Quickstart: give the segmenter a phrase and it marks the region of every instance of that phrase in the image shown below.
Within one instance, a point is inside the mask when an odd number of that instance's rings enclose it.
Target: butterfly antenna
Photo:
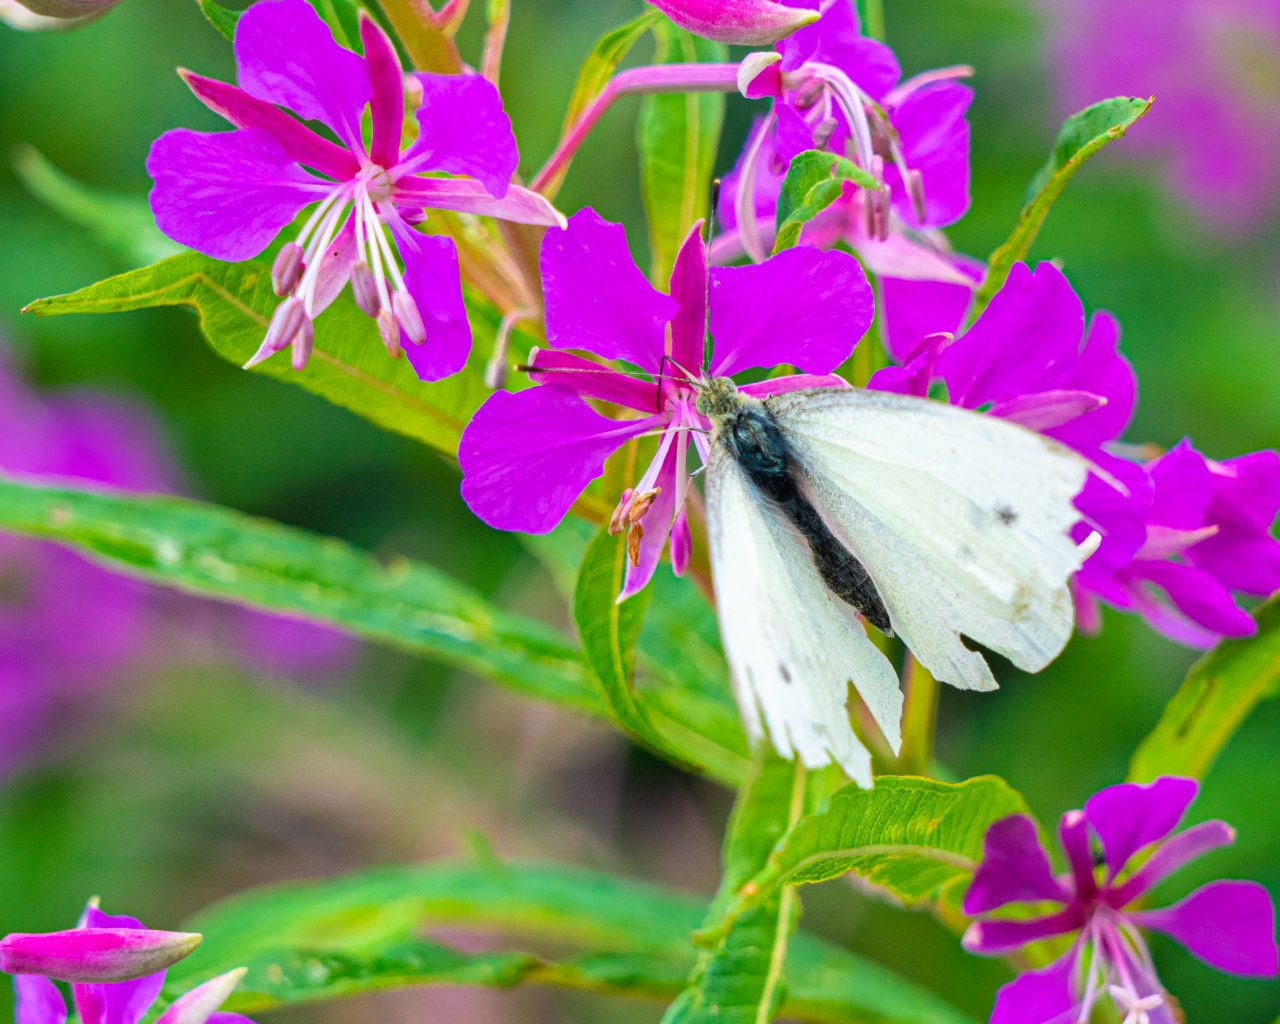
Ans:
[[[716,219],[721,192],[722,180],[718,177],[711,182],[709,209],[707,220],[707,233],[705,243],[705,254],[708,271],[705,286],[706,290],[704,306],[705,312],[703,366],[704,376],[709,376],[712,356],[712,345],[710,327],[710,279],[711,245],[716,233]]]

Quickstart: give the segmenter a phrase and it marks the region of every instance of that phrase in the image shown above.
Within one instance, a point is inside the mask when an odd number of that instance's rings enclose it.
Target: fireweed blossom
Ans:
[[[65,1024],[69,1013],[62,995],[51,979],[71,981],[72,1004],[78,1024],[139,1024],[162,992],[166,967],[193,950],[200,936],[149,931],[133,917],[104,914],[92,900],[75,930],[45,935],[10,935],[0,943],[0,967],[14,975],[17,1024]],[[156,1024],[253,1024],[246,1017],[218,1010],[246,972],[239,968],[209,980],[175,1000],[159,1016]],[[132,980],[104,980],[119,977]]]
[[[1072,580],[1079,625],[1089,633],[1101,628],[1100,603],[1138,614],[1164,635],[1184,644],[1206,648],[1222,637],[1248,635],[1256,630],[1256,622],[1238,606],[1233,592],[1265,598],[1280,588],[1280,543],[1269,533],[1280,509],[1280,457],[1274,452],[1254,453],[1221,463],[1209,461],[1185,443],[1145,466],[1131,460],[1121,439],[1133,417],[1138,383],[1130,363],[1118,352],[1119,326],[1107,312],[1096,312],[1086,328],[1083,304],[1060,271],[1045,262],[1033,270],[1020,263],[977,321],[957,337],[965,310],[941,297],[932,308],[920,303],[912,315],[914,324],[931,324],[935,331],[906,344],[903,332],[890,332],[890,353],[903,364],[879,371],[869,383],[872,388],[922,395],[941,384],[952,403],[1012,419],[1074,448],[1089,460],[1094,470],[1076,504],[1082,515],[1077,541],[1096,530],[1101,544]]]
[[[1223,821],[1208,821],[1173,834],[1199,789],[1195,779],[1164,776],[1149,785],[1122,784],[1102,790],[1060,820],[1059,835],[1071,871],[1055,877],[1032,820],[1024,816],[1008,817],[990,827],[985,840],[984,858],[964,899],[965,913],[978,916],[1015,903],[1053,903],[1061,908],[1045,917],[1013,920],[991,919],[974,922],[964,936],[964,947],[975,953],[1000,956],[1042,939],[1075,934],[1070,950],[1046,969],[1025,973],[999,991],[990,1024],[1081,1024],[1090,1020],[1094,1006],[1111,1000],[1127,1024],[1181,1024],[1182,1016],[1159,981],[1140,928],[1169,934],[1202,961],[1223,972],[1252,977],[1273,977],[1277,971],[1274,910],[1268,891],[1254,882],[1216,880],[1170,907],[1150,910],[1135,907],[1158,884],[1195,858],[1234,842],[1235,831]]]
[[[1261,229],[1280,189],[1280,7],[1271,0],[1167,0],[1154,18],[1151,4],[1142,0],[1039,0],[1063,112],[1072,111],[1110,95],[1157,95],[1158,102],[1122,151],[1129,157],[1164,158],[1168,183],[1210,226],[1227,233],[1246,234]]]
[[[529,363],[534,388],[492,394],[464,431],[459,450],[463,497],[478,517],[497,529],[546,534],[559,523],[589,483],[603,472],[605,460],[630,440],[658,433],[658,450],[636,484],[622,495],[610,523],[615,532],[628,531],[631,560],[620,598],[636,593],[650,580],[669,537],[673,571],[683,573],[691,553],[686,504],[691,480],[687,464],[691,446],[704,465],[709,456],[709,422],[695,410],[695,392],[685,374],[735,375],[750,369],[793,366],[805,372],[744,385],[740,390],[756,397],[807,387],[843,385],[831,372],[846,358],[872,321],[873,297],[862,269],[850,255],[804,248],[790,249],[757,266],[708,269],[700,225],[693,228],[678,256],[667,295],[653,288],[629,255],[624,229],[587,209],[572,216],[566,231],[548,233],[541,251],[549,348],[536,350]],[[625,420],[601,413],[590,402],[639,414]],[[640,368],[643,379],[608,366],[614,360]],[[704,345],[709,327],[712,351],[704,363]],[[595,360],[566,350],[589,352]]]
[[[271,272],[275,292],[282,297],[259,351],[245,364],[249,367],[290,346],[294,368],[305,367],[314,343],[313,321],[349,283],[358,308],[374,319],[391,356],[404,352],[421,380],[434,381],[458,372],[465,364],[471,344],[454,241],[415,230],[433,208],[489,216],[520,223],[554,225],[564,220],[542,196],[509,183],[519,161],[515,139],[496,87],[479,75],[412,74],[407,84],[422,97],[416,111],[417,139],[402,150],[407,82],[391,41],[372,20],[361,18],[364,57],[342,48],[306,0],[259,0],[239,18],[235,39],[239,88],[187,72],[181,74],[198,99],[237,128],[225,134],[175,130],[162,135],[151,148],[147,169],[156,182],[150,200],[159,228],[176,241],[217,259],[239,262],[258,256],[305,207],[315,207],[299,234],[280,249]],[[320,121],[341,141],[337,144],[301,121]],[[366,107],[371,127],[367,146],[360,128]]]
[[[921,246],[917,259],[924,261],[931,246],[928,239],[912,240],[910,233],[945,226],[963,217],[969,203],[969,132],[965,117],[973,92],[954,80],[971,72],[966,66],[932,70],[903,82],[897,59],[887,45],[861,35],[853,0],[834,0],[823,5],[821,19],[778,42],[774,53],[752,54],[740,67],[739,86],[747,98],[772,98],[772,109],[753,132],[735,170],[732,183],[732,223],[743,250],[755,260],[763,259],[769,212],[760,209],[762,183],[769,190],[768,173],[775,175],[803,150],[824,149],[849,158],[883,185],[879,190],[849,190],[845,202],[854,207],[849,241],[886,242],[893,234],[901,239],[881,256],[907,258],[900,250]]]

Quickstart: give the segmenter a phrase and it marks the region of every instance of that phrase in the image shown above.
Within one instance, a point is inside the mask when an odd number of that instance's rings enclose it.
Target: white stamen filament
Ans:
[[[837,102],[850,124],[860,165],[869,169],[874,150],[870,126],[865,109],[866,96],[844,71],[834,66],[815,61],[805,66],[806,70],[816,73],[826,80]]]
[[[316,289],[323,263],[323,259],[339,230],[348,204],[347,197],[343,195],[340,202],[334,204],[305,250],[304,260],[306,271],[296,293],[303,301],[308,318],[314,315]]]
[[[361,226],[357,229],[363,237],[364,251],[373,272],[377,291],[383,310],[389,310],[391,302],[380,250],[374,239],[374,235],[379,229],[377,222],[377,214],[367,194],[362,193],[357,208]]]
[[[745,251],[753,262],[763,262],[767,257],[761,235],[755,207],[755,187],[759,164],[764,145],[774,127],[776,116],[772,111],[754,137],[744,158],[734,205],[736,221]]]

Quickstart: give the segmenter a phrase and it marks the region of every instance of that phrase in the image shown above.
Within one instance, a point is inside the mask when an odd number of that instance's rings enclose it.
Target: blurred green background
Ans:
[[[501,854],[554,858],[711,892],[728,796],[631,750],[616,736],[467,677],[367,648],[349,678],[320,687],[290,685],[187,662],[125,682],[91,729],[58,740],[49,755],[6,781],[0,793],[0,931],[69,927],[87,896],[165,928],[212,900],[251,884],[460,852],[479,833]],[[126,268],[119,258],[32,200],[15,179],[6,155],[18,143],[32,144],[73,177],[105,189],[142,194],[149,142],[167,127],[219,128],[172,73],[178,65],[230,79],[231,50],[186,0],[126,0],[108,18],[72,34],[0,35],[0,336],[36,385],[53,389],[73,383],[141,398],[157,410],[167,443],[201,497],[441,566],[508,605],[565,622],[562,605],[518,542],[478,525],[457,496],[457,470],[426,450],[289,387],[258,379],[212,356],[184,311],[36,321],[18,313],[30,299],[72,289]],[[1114,311],[1143,388],[1132,439],[1170,446],[1185,434],[1216,458],[1280,443],[1280,229],[1274,221],[1249,240],[1216,238],[1160,187],[1158,172],[1105,153],[1067,189],[1034,252],[1060,261],[1090,307]],[[960,775],[997,772],[1021,789],[1046,822],[1123,775],[1128,758],[1195,657],[1132,620],[1109,614],[1101,638],[1076,638],[1062,658],[1035,679],[1011,673],[996,695],[944,693],[939,755]],[[959,250],[985,256],[1004,238],[1057,128],[1038,20],[1028,6],[1007,0],[886,0],[888,34],[907,72],[961,62],[974,65],[973,212],[950,233]],[[597,35],[640,12],[640,0],[516,0],[503,81],[528,173],[551,151],[579,61]],[[969,957],[933,920],[888,908],[841,885],[806,892],[806,925],[870,954],[980,1016],[1007,975],[1002,965]],[[1194,815],[1224,817],[1239,827],[1240,843],[1178,877],[1176,896],[1213,874],[1257,878],[1280,893],[1280,838],[1273,780],[1280,705],[1256,712],[1213,771]],[[533,991],[504,994],[436,991],[375,998],[287,1015],[300,1020],[657,1021],[660,1007]],[[644,245],[632,136],[637,102],[624,102],[607,117],[574,166],[559,202],[568,211],[589,203]],[[1156,943],[1160,972],[1191,1020],[1269,1024],[1280,1010],[1277,986],[1217,976],[1182,951]],[[753,111],[744,101],[731,101],[720,166],[730,166]],[[463,54],[475,58],[479,25],[462,33]],[[156,648],[181,647],[171,635],[155,636]]]

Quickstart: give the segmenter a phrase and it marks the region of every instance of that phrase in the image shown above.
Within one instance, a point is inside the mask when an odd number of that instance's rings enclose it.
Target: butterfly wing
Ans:
[[[778,752],[815,768],[838,762],[851,778],[868,788],[872,784],[871,757],[852,730],[846,705],[851,681],[895,753],[900,743],[901,698],[896,671],[870,640],[853,610],[829,591],[816,573],[807,545],[792,525],[761,495],[731,455],[719,443],[713,447],[706,478],[712,564],[722,636],[736,694],[749,735],[757,741],[767,732]]]
[[[802,463],[805,490],[830,527],[868,570],[887,608],[893,626],[917,659],[939,679],[967,689],[992,689],[997,685],[984,657],[964,644],[962,635],[1004,655],[1024,670],[1037,671],[1058,655],[1073,631],[1073,609],[1067,582],[1084,557],[1069,535],[1079,516],[1072,503],[1087,479],[1087,465],[1081,457],[1047,438],[1007,421],[923,399],[856,389],[824,389],[777,395],[766,403]]]

